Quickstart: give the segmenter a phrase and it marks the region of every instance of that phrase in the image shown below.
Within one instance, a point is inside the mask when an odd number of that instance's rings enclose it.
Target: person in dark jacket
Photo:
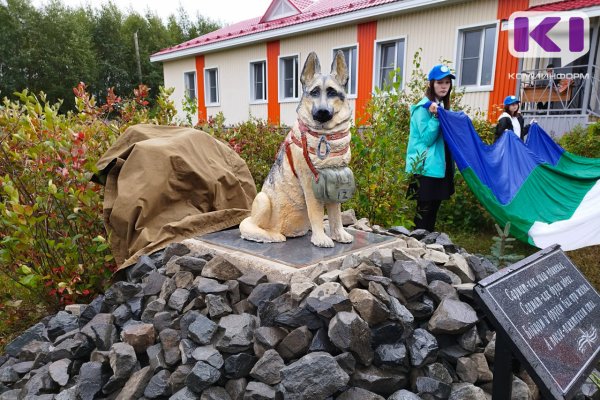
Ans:
[[[515,96],[507,96],[504,100],[504,111],[500,116],[496,127],[495,138],[496,142],[506,130],[511,131],[524,141],[529,128],[529,124],[525,125],[524,120],[519,111],[520,105],[519,99]]]

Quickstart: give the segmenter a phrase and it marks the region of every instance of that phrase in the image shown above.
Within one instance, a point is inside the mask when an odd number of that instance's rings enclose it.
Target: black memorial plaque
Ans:
[[[523,362],[546,397],[569,399],[574,395],[593,368],[600,355],[600,295],[562,251],[559,246],[555,245],[541,251],[481,281],[475,287],[476,296],[497,329],[508,337],[512,352]]]

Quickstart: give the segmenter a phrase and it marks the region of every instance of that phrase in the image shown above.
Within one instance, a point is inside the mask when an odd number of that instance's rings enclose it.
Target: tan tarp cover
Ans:
[[[164,248],[170,243],[235,226],[248,216],[256,191],[255,184],[246,164],[230,147],[204,132],[189,128],[148,125],[137,125],[128,128],[98,162],[97,167],[101,171],[96,179],[105,182],[104,207],[104,219],[112,251],[120,270],[134,263],[139,256]]]

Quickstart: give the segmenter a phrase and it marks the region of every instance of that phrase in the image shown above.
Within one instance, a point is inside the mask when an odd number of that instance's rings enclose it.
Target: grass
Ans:
[[[4,353],[4,347],[20,334],[48,314],[45,308],[39,305],[30,291],[16,283],[2,274],[0,276],[0,354]]]
[[[585,276],[590,283],[600,292],[600,246],[591,246],[586,248],[565,252],[565,253],[573,263]],[[487,255],[491,254],[491,248],[494,243],[493,238],[495,232],[480,232],[476,233],[454,232],[449,231],[448,234],[454,243],[462,247],[469,253]],[[541,250],[526,243],[518,241],[512,242],[513,248],[509,250],[512,253],[521,255],[525,257]]]
[[[600,292],[600,246],[592,246],[577,250],[566,252],[567,255],[586,277],[594,286]]]

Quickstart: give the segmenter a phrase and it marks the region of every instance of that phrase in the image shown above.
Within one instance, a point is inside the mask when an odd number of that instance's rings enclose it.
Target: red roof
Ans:
[[[600,0],[566,0],[564,1],[536,6],[529,8],[528,11],[567,11],[598,6],[600,6]]]
[[[274,30],[289,26],[297,25],[331,16],[344,14],[359,10],[377,6],[389,3],[393,3],[402,0],[319,0],[314,2],[310,0],[290,0],[301,12],[298,14],[276,20],[260,23],[261,17],[254,18],[236,23],[172,47],[161,50],[152,56],[156,56],[175,52],[214,43],[251,35],[262,32]]]
[[[290,2],[294,4],[299,10],[302,10],[306,8],[314,2],[313,0],[290,0]]]

